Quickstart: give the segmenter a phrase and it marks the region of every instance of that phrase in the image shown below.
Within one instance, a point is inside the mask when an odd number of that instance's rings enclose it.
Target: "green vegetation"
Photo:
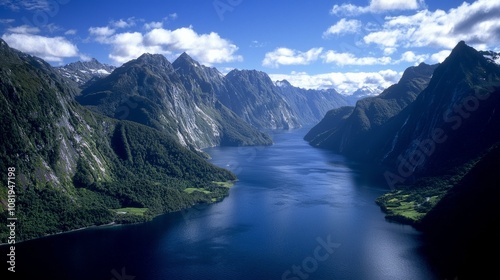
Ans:
[[[196,191],[201,192],[205,194],[210,194],[211,192],[202,188],[186,188],[184,191],[189,194],[191,194]]]
[[[145,212],[149,209],[147,208],[140,208],[129,207],[125,208],[113,209],[114,212],[118,214],[129,214],[141,216],[144,216]]]
[[[219,186],[227,188],[231,188],[234,184],[234,181],[228,181],[224,182],[212,182],[215,184]]]
[[[474,166],[478,160],[473,160],[468,163],[458,168],[451,170],[448,175],[421,178],[412,185],[401,186],[397,189],[378,198],[376,202],[386,214],[386,219],[412,225],[420,222],[425,216],[454,186],[458,184],[461,180]]]

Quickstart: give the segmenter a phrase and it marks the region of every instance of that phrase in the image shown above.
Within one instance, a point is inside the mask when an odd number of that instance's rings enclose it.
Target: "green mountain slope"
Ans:
[[[158,214],[181,209],[200,202],[214,202],[228,194],[228,188],[217,183],[235,180],[234,174],[210,164],[196,154],[188,150],[171,137],[155,129],[132,122],[113,119],[93,112],[76,103],[72,98],[77,91],[50,66],[41,60],[9,48],[5,42],[0,40],[0,169],[4,171],[0,177],[0,214],[4,220],[10,213],[6,211],[9,206],[7,189],[9,168],[15,168],[15,187],[10,199],[15,198],[15,211],[11,213],[20,221],[16,230],[18,241],[93,225],[106,224],[112,222],[130,222],[147,220]],[[4,222],[0,227],[0,240],[5,243],[8,233]]]

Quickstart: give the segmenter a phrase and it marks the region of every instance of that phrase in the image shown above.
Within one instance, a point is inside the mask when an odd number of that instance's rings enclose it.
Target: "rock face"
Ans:
[[[219,99],[227,106],[246,121],[262,129],[284,129],[295,128],[316,123],[325,115],[328,110],[349,104],[348,100],[334,90],[307,90],[294,87],[287,81],[281,81],[273,83],[267,74],[263,72],[252,70],[234,70],[227,74],[226,78],[228,82],[227,90],[221,91],[218,95]]]
[[[177,138],[182,145],[197,149],[220,145],[266,145],[271,143],[270,138],[246,123],[216,99],[212,83],[216,86],[221,77],[217,70],[205,67],[200,65],[185,54],[180,57],[172,64],[162,55],[145,54],[137,59],[129,62],[118,68],[110,75],[94,83],[82,91],[81,95],[76,99],[82,104],[88,106],[110,117],[134,121],[157,129]]]
[[[276,90],[275,85],[266,73],[254,70],[233,70],[226,75],[229,90],[219,94],[220,101],[227,106],[246,121],[259,128],[272,129],[287,129],[300,127],[300,121],[298,115],[280,95]]]
[[[298,116],[301,125],[310,125],[318,123],[325,115],[329,111],[335,108],[338,108],[343,106],[352,105],[351,97],[343,96],[333,89],[321,90],[305,89],[293,87],[288,81],[284,80],[274,83],[278,86],[277,90]]]

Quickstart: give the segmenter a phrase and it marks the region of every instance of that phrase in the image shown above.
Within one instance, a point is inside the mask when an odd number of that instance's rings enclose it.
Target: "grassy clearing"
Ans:
[[[232,181],[228,181],[224,182],[212,182],[216,184],[217,184],[217,185],[222,187],[231,188],[234,184],[234,182]]]
[[[144,216],[144,213],[149,209],[147,208],[138,208],[129,207],[125,208],[113,209],[117,214],[129,214],[133,215]]]
[[[209,191],[203,188],[187,188],[183,190],[185,191],[183,192],[189,193],[187,194],[191,194],[196,191],[201,192],[205,194],[211,194],[211,191]]]

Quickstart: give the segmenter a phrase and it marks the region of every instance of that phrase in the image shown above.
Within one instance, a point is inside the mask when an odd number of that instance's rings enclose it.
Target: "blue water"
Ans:
[[[388,186],[374,183],[364,177],[355,166],[342,157],[326,151],[310,147],[302,138],[308,130],[301,129],[292,131],[273,132],[274,145],[266,147],[213,148],[207,150],[214,164],[231,170],[238,175],[239,180],[222,202],[160,216],[148,223],[90,229],[29,241],[17,245],[17,270],[33,279],[105,279],[109,280],[205,279],[370,279],[376,280],[405,279],[437,279],[420,250],[421,246],[420,234],[410,227],[387,222],[374,200],[380,195],[388,191]]]

